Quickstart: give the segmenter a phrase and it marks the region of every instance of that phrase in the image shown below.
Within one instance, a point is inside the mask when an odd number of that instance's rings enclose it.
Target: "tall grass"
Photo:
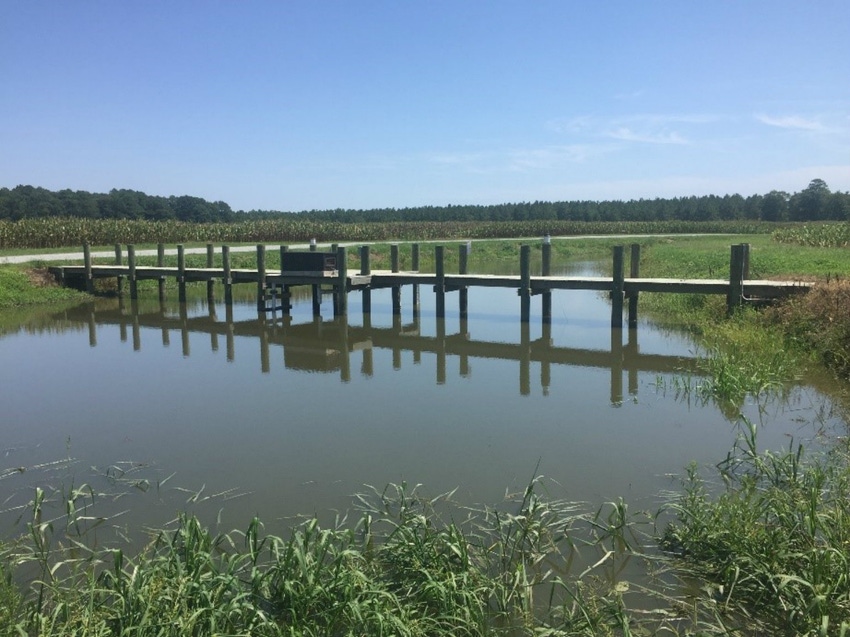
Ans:
[[[722,610],[765,634],[844,635],[850,631],[850,468],[846,443],[833,450],[830,455],[806,457],[802,446],[792,444],[783,452],[757,450],[755,425],[746,421],[739,443],[717,469],[717,478],[722,479],[723,490],[715,497],[716,486],[706,482],[693,467],[683,483],[683,492],[669,503],[678,520],[664,532],[663,547],[679,558],[679,565],[689,574],[708,583],[706,590]]]
[[[325,528],[313,517],[295,525],[286,538],[265,534],[260,520],[253,519],[244,531],[212,534],[196,517],[182,513],[172,528],[153,532],[146,546],[135,555],[120,548],[91,548],[82,537],[59,541],[54,524],[44,521],[39,495],[33,499],[29,534],[1,557],[5,574],[12,564],[34,575],[22,593],[6,578],[0,594],[8,602],[1,615],[0,634],[77,635],[386,635],[417,636],[464,635],[616,635],[681,634],[701,627],[712,632],[717,625],[681,612],[681,601],[664,592],[650,596],[658,607],[636,611],[628,605],[638,588],[602,572],[605,566],[617,561],[617,555],[638,557],[642,540],[633,516],[623,502],[611,503],[592,515],[581,506],[540,496],[540,479],[535,479],[525,491],[494,507],[465,508],[453,502],[450,494],[427,499],[416,489],[401,484],[358,496],[359,505],[351,519],[343,517]],[[71,511],[63,524],[72,525],[77,512]]]

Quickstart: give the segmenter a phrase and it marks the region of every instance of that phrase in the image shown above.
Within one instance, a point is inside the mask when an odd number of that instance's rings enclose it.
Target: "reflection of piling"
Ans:
[[[259,337],[260,347],[261,373],[266,374],[270,373],[270,354],[269,341],[268,324],[264,314],[258,317],[260,324]]]
[[[529,321],[521,322],[520,329],[521,327],[519,367],[520,377],[519,382],[521,395],[526,396],[530,394],[530,373],[531,355],[530,328]]]
[[[133,351],[141,351],[141,341],[140,328],[139,309],[138,302],[134,300],[131,300],[131,309],[133,318],[132,325],[132,329]]]
[[[182,351],[182,355],[185,357],[190,357],[190,341],[189,336],[188,313],[186,303],[180,303],[179,309]]]
[[[637,328],[630,328],[628,331],[628,337],[625,354],[628,359],[628,391],[631,396],[637,396],[638,392],[638,368],[636,362],[639,352]]]
[[[91,304],[87,317],[88,333],[89,347],[97,347],[97,332],[94,308],[94,304]]]
[[[623,403],[623,354],[622,329],[611,328],[611,351],[610,384],[610,401],[612,405],[619,406]]]

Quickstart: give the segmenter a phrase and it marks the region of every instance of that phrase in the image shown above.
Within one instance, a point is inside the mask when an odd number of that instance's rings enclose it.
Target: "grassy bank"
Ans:
[[[0,266],[0,310],[9,310],[19,307],[42,304],[62,303],[85,300],[86,296],[74,290],[63,288],[55,284],[45,269],[32,267]]]

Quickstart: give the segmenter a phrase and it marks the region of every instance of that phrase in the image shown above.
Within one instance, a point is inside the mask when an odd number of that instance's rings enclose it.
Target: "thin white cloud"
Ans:
[[[656,144],[687,144],[688,142],[682,135],[674,131],[670,132],[664,131],[657,132],[653,131],[636,131],[624,126],[620,126],[605,133],[608,137],[623,141]]]
[[[822,131],[826,129],[820,122],[816,120],[794,115],[774,117],[763,114],[756,114],[756,119],[762,123],[769,126],[785,129],[812,131]]]
[[[611,138],[622,141],[657,144],[688,144],[689,140],[685,133],[678,129],[717,122],[721,118],[715,115],[700,113],[684,114],[639,114],[610,118],[601,118],[589,115],[551,120],[547,124],[548,128],[558,133],[578,136]]]

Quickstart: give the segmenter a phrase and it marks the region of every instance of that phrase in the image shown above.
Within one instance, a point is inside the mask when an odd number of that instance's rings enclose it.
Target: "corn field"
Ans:
[[[850,223],[805,224],[784,228],[773,232],[772,236],[775,241],[782,243],[818,247],[848,247],[850,243]]]
[[[207,242],[219,243],[292,242],[306,242],[313,238],[322,241],[374,241],[452,239],[487,239],[552,235],[557,236],[580,235],[711,233],[769,234],[777,226],[764,222],[700,222],[678,221],[643,222],[591,222],[546,220],[483,222],[386,222],[348,223],[296,219],[273,220],[254,220],[232,223],[201,224],[173,221],[101,220],[78,218],[42,218],[10,222],[0,221],[0,249],[76,247],[86,242],[92,245]]]

